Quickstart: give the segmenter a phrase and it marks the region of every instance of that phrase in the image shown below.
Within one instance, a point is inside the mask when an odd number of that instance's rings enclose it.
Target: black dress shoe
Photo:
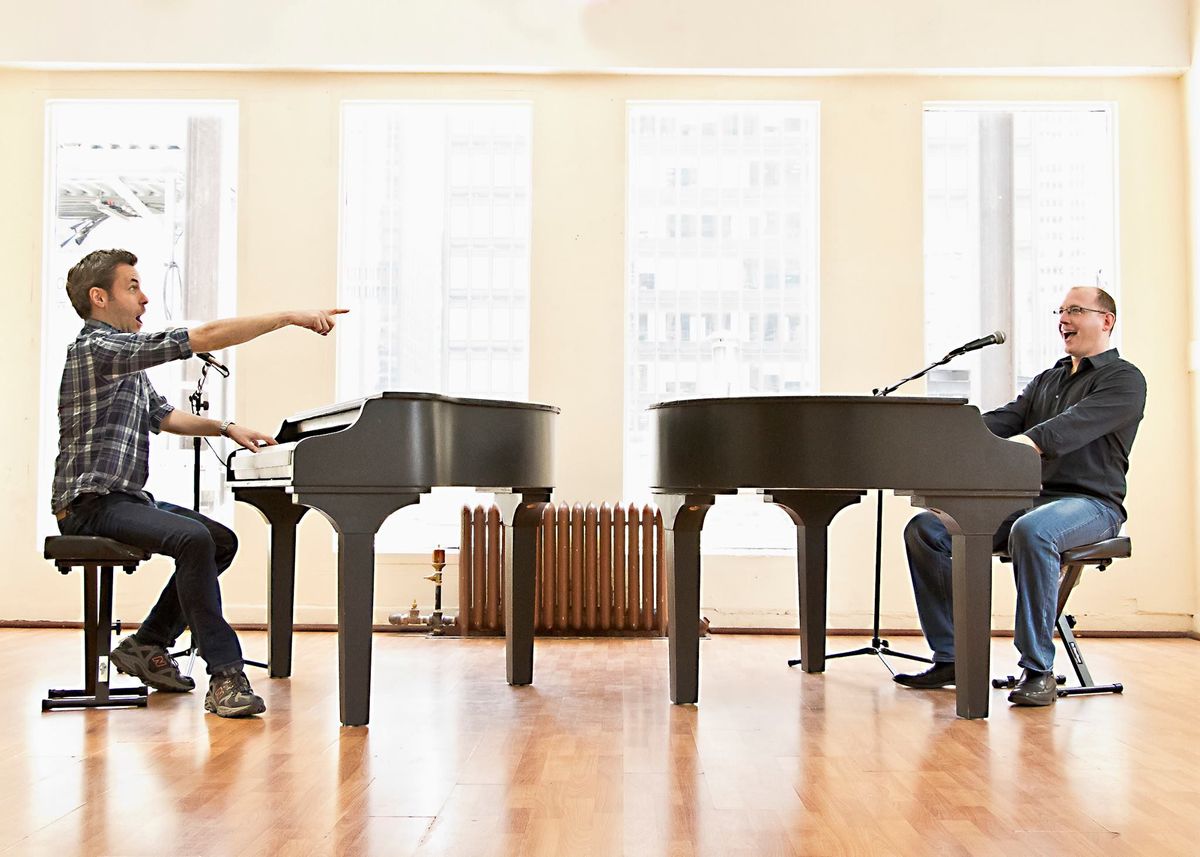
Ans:
[[[898,674],[893,677],[895,682],[904,686],[917,689],[932,689],[941,688],[955,684],[955,664],[951,662],[937,662],[924,672],[913,674]]]
[[[1027,706],[1047,706],[1055,702],[1057,698],[1057,682],[1055,674],[1051,672],[1044,673],[1026,668],[1022,673],[1021,678],[1015,689],[1008,695],[1008,701],[1016,705]]]

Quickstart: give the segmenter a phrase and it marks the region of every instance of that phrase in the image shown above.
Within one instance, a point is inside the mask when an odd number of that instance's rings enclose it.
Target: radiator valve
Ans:
[[[435,583],[435,595],[434,610],[430,616],[424,618],[420,613],[417,600],[413,599],[411,606],[406,613],[394,613],[389,616],[389,622],[394,625],[402,626],[405,630],[418,631],[427,631],[435,635],[443,634],[447,623],[443,615],[442,606],[442,595],[443,569],[446,565],[445,550],[439,546],[433,552],[431,564],[435,570],[433,574],[423,578]]]

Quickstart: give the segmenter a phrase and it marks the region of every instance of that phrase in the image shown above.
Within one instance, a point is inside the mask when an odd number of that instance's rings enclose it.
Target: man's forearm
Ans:
[[[189,329],[189,341],[193,351],[203,352],[214,351],[242,344],[270,332],[292,323],[292,314],[288,312],[278,312],[254,316],[248,316],[214,320]]]
[[[1031,447],[1041,455],[1042,451],[1039,445],[1031,438],[1025,434],[1019,434],[1008,438],[1011,441],[1016,442]]]
[[[162,420],[159,428],[169,433],[193,437],[221,435],[221,422],[172,409]],[[261,447],[277,444],[276,439],[257,430],[228,421],[228,430],[224,436],[251,452],[257,453]]]
[[[161,429],[171,434],[187,436],[220,436],[220,422],[175,409],[166,415],[161,422]]]

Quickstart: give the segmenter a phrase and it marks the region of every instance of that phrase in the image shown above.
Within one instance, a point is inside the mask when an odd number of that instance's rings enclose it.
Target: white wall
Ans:
[[[625,102],[632,99],[812,99],[822,103],[821,385],[825,392],[864,391],[922,361],[921,106],[924,100],[1083,100],[1116,102],[1119,115],[1123,349],[1150,378],[1150,401],[1133,460],[1129,505],[1136,556],[1089,582],[1077,595],[1077,612],[1098,615],[1106,628],[1190,630],[1196,605],[1191,399],[1186,357],[1191,328],[1187,314],[1165,310],[1188,305],[1183,96],[1180,80],[1165,78],[964,78],[900,77],[764,78],[683,77],[0,71],[0,105],[7,133],[0,135],[0,181],[8,191],[0,253],[9,262],[11,333],[0,339],[0,396],[8,403],[36,402],[40,322],[43,110],[48,97],[232,97],[240,102],[239,313],[257,313],[285,305],[324,306],[335,300],[338,107],[343,98],[528,98],[535,105],[531,397],[561,405],[557,466],[561,500],[616,500],[620,487]],[[33,410],[13,405],[0,412],[7,453],[0,462],[0,538],[8,547],[2,620],[77,617],[77,582],[55,576],[32,543],[37,505],[34,459],[40,432]],[[334,342],[290,329],[240,349],[237,419],[270,430],[286,415],[334,400]],[[714,560],[706,566],[703,604],[723,624],[779,624],[778,611],[795,611],[794,581],[787,559],[736,558]],[[869,501],[840,515],[832,531],[830,620],[833,627],[864,627],[870,610],[873,512]],[[297,620],[327,622],[334,617],[334,560],[328,523],[312,514],[302,522]],[[257,513],[242,507],[235,519],[243,550],[224,584],[228,614],[236,621],[263,621],[266,537]],[[888,500],[884,623],[916,625],[898,531],[911,511],[903,500]],[[382,561],[377,578],[378,618],[431,593],[414,558]],[[121,616],[138,617],[169,568],[158,561],[120,586]],[[1008,623],[1013,601],[1007,573],[999,573],[995,601],[998,627]]]
[[[824,392],[860,392],[922,364],[921,105],[928,100],[1079,100],[1116,102],[1119,119],[1123,350],[1149,377],[1150,401],[1133,460],[1129,501],[1135,557],[1088,581],[1072,605],[1104,628],[1197,631],[1195,393],[1187,355],[1200,327],[1195,284],[1189,263],[1197,232],[1188,222],[1188,167],[1200,105],[1193,86],[1172,74],[1191,65],[1190,0],[1129,2],[949,0],[848,0],[842,3],[535,0],[451,0],[438,4],[312,0],[281,5],[118,0],[99,5],[50,0],[37,6],[6,9],[0,44],[0,185],[5,188],[0,245],[8,276],[8,332],[0,340],[0,433],[7,449],[0,459],[0,538],[8,549],[0,619],[77,618],[78,582],[55,576],[33,542],[37,516],[37,439],[56,427],[38,425],[36,411],[40,338],[44,104],[50,98],[234,98],[240,102],[239,313],[331,304],[336,294],[338,108],[342,99],[530,99],[534,105],[531,398],[561,405],[557,467],[561,500],[617,500],[621,482],[625,103],[632,99],[801,99],[821,102],[821,385]],[[334,399],[333,342],[286,330],[240,349],[237,418],[270,431],[284,416]],[[733,625],[794,623],[795,586],[788,558],[731,557],[707,562],[702,602],[708,615]],[[869,624],[873,509],[868,501],[841,514],[831,532],[830,622],[833,627]],[[297,620],[330,622],[334,615],[334,560],[328,523],[312,514],[301,525]],[[235,522],[244,548],[224,584],[228,613],[235,622],[264,620],[266,537],[257,513],[242,507]],[[884,623],[916,626],[898,531],[912,509],[890,497],[886,509]],[[376,618],[430,596],[423,561],[401,557],[380,560]],[[800,76],[520,75],[510,69],[777,69]],[[170,569],[157,560],[119,586],[119,613],[136,619]],[[883,69],[1041,69],[1041,76],[888,75]],[[492,74],[331,73],[334,68],[487,68]],[[1011,582],[999,573],[995,601],[998,627],[1012,616]],[[289,73],[213,71],[219,66],[306,69]],[[1086,77],[1053,76],[1052,69],[1109,70]],[[808,74],[818,69],[850,69],[875,73]],[[152,72],[150,66],[209,70]],[[303,364],[304,377],[278,370]],[[126,70],[60,71],[64,67]]]
[[[791,0],[444,0],[297,0],[247,3],[240,0],[113,0],[101,3],[55,0],[23,5],[8,0],[0,33],[0,63],[57,67],[456,70],[508,71],[537,69],[591,72],[618,69],[1088,69],[1183,70],[1189,63],[1189,0],[840,0],[834,3]]]
[[[1187,138],[1187,181],[1189,272],[1189,333],[1188,364],[1192,410],[1192,432],[1193,444],[1200,422],[1200,260],[1197,255],[1200,250],[1200,84],[1197,54],[1200,44],[1200,1],[1191,0],[1191,43],[1188,72],[1184,77],[1182,87]],[[1193,633],[1200,634],[1200,563],[1193,563],[1192,567],[1197,595],[1197,607],[1194,618]],[[1190,475],[1194,494],[1200,482],[1200,462],[1194,455]],[[1197,556],[1200,556],[1200,528],[1193,520],[1192,531]]]

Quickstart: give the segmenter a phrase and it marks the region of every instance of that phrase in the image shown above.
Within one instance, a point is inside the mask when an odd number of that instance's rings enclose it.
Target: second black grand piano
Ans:
[[[295,563],[296,525],[309,507],[319,510],[337,531],[340,718],[344,725],[365,725],[369,718],[375,535],[384,520],[397,510],[415,503],[434,486],[465,486],[496,493],[506,531],[505,594],[508,681],[513,685],[532,682],[533,640],[533,597],[536,527],[553,487],[554,419],[559,409],[548,405],[494,400],[465,399],[426,393],[383,392],[369,397],[298,414],[286,420],[275,438],[279,442],[256,453],[238,449],[229,460],[227,478],[236,498],[255,506],[271,525],[269,604],[269,665],[271,677],[290,676]]]
[[[698,624],[675,618],[699,615],[700,533],[705,515],[718,495],[749,487],[761,490],[766,500],[782,507],[796,523],[802,665],[807,672],[823,672],[825,659],[827,557],[827,527],[836,514],[872,488],[890,488],[938,514],[952,534],[957,694],[957,713],[964,718],[988,716],[991,612],[991,555],[993,534],[1007,516],[1031,505],[1040,490],[1041,463],[1035,450],[994,436],[987,430],[977,410],[960,399],[847,396],[710,398],[667,402],[651,406],[652,488],[663,514],[667,570],[671,699],[680,704],[698,700]]]

